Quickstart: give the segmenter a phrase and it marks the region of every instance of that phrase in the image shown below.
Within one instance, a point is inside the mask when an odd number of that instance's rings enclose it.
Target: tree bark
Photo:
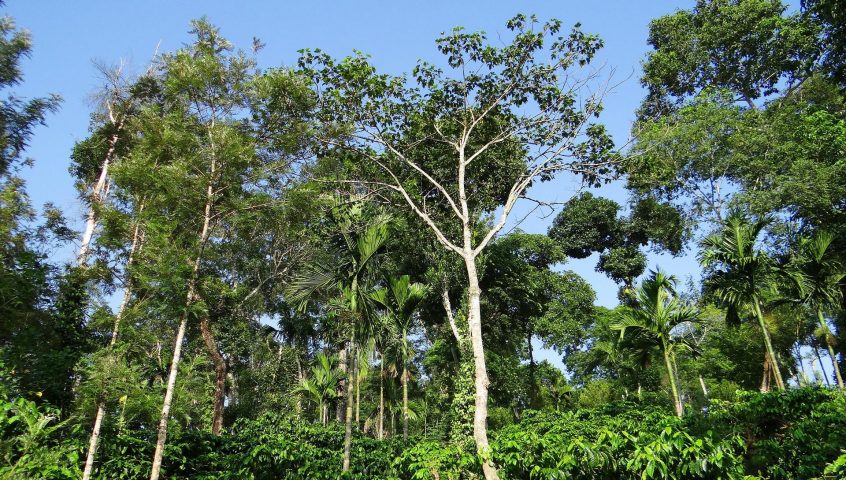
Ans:
[[[407,442],[408,436],[408,422],[409,418],[408,401],[408,369],[404,366],[402,374],[403,400],[403,440]]]
[[[200,320],[199,324],[200,330],[204,343],[214,365],[215,373],[215,386],[213,394],[213,408],[212,431],[213,435],[220,435],[222,431],[225,399],[226,361],[220,353],[211,328],[208,318],[204,315]]]
[[[683,417],[684,410],[679,393],[678,387],[676,383],[675,373],[669,353],[666,349],[663,349],[663,354],[672,393],[676,414],[679,418]]]
[[[817,312],[819,321],[825,335],[825,341],[832,363],[838,387],[843,390],[844,386],[844,381],[838,364],[836,355],[832,346],[829,340],[828,330],[828,326],[825,320],[821,309],[817,308]]]
[[[339,369],[349,378],[348,357],[348,348],[346,345],[339,353]],[[345,421],[344,412],[344,406],[341,402],[337,402],[335,410],[336,421],[340,423]],[[344,398],[348,381],[346,379],[342,379],[338,384],[336,392],[338,398]]]
[[[465,248],[464,259],[468,277],[468,296],[469,312],[468,321],[471,343],[474,359],[475,406],[474,417],[474,438],[478,453],[481,457],[483,470],[486,480],[499,480],[497,471],[492,462],[490,448],[487,435],[487,416],[488,388],[489,382],[486,369],[484,350],[482,337],[480,300],[481,292],[479,284],[475,257],[469,248]],[[465,245],[469,245],[469,228],[465,225]]]
[[[344,441],[343,467],[343,472],[349,471],[350,466],[352,431],[352,418],[353,386],[353,380],[348,376],[346,390],[345,438]],[[354,344],[355,340],[354,334],[352,334],[350,340],[348,354],[348,366],[350,366],[349,371],[355,374],[354,364],[356,357]]]
[[[361,382],[360,373],[357,367],[356,377],[356,381],[355,406],[355,416],[356,428],[359,429],[361,428],[360,419],[360,387]],[[358,360],[356,362],[358,365]]]
[[[761,393],[765,393],[770,391],[770,381],[771,371],[770,367],[771,363],[769,355],[766,351],[764,353],[762,382],[760,389]]]
[[[772,344],[769,332],[762,313],[758,299],[754,297],[753,301],[757,318],[762,329],[766,350],[770,361],[771,367],[776,383],[777,388],[782,391],[785,388]]]
[[[379,408],[378,431],[378,436],[380,440],[384,440],[384,378],[385,374],[384,369],[384,361],[383,357],[380,361],[380,387]]]

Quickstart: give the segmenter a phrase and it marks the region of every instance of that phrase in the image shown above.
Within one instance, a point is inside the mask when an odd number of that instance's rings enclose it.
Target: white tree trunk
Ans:
[[[152,464],[150,480],[158,480],[160,472],[167,432],[170,409],[178,371],[178,367],[181,357],[181,350],[188,319],[188,311],[196,298],[196,283],[205,245],[209,238],[212,209],[214,197],[214,182],[216,170],[216,161],[212,157],[209,180],[207,186],[203,225],[199,237],[198,252],[194,262],[191,276],[189,280],[185,306],[185,311],[182,316],[174,343],[174,348],[166,390],[158,428],[157,442]]]
[[[101,400],[98,404],[96,416],[91,435],[82,480],[89,480],[93,471],[93,467],[99,440],[102,423],[105,413],[105,403]],[[122,300],[115,318],[109,346],[110,349],[115,345],[119,331],[120,324],[131,297],[131,282],[128,276],[126,277]],[[136,250],[141,248],[141,242],[140,223],[136,222],[133,233],[133,237],[126,265],[128,267],[132,265]],[[139,207],[138,214],[140,215],[144,208],[143,202]]]
[[[483,461],[482,466],[486,480],[498,480],[498,475],[490,457],[491,453],[487,435],[487,419],[488,389],[489,380],[487,375],[482,335],[480,301],[481,291],[479,285],[475,258],[468,252],[464,259],[467,272],[469,285],[468,290],[469,312],[468,321],[470,338],[474,359],[475,372],[474,377],[475,388],[474,435],[477,451],[482,457]]]
[[[122,121],[116,124],[116,131],[109,139],[108,148],[101,165],[100,174],[91,192],[90,202],[86,222],[86,226],[82,237],[77,260],[79,266],[84,266],[87,262],[88,257],[90,250],[90,244],[97,225],[97,221],[96,208],[105,200],[107,189],[108,177],[108,173],[119,135],[122,128]]]

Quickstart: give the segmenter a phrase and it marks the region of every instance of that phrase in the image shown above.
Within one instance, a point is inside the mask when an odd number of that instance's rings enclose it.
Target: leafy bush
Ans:
[[[708,417],[691,417],[689,421],[694,430],[712,429],[724,435],[738,435],[743,438],[747,448],[745,459],[746,471],[769,479],[808,479],[821,475],[827,464],[837,458],[846,444],[846,398],[841,392],[819,388],[802,388],[764,394],[753,392],[739,392],[736,400],[732,402],[714,402]]]
[[[42,407],[31,401],[20,397],[10,401],[3,398],[0,402],[0,463],[0,480],[20,480],[29,479],[48,480],[75,479],[80,477],[78,447],[73,438],[61,438],[68,422],[58,422],[59,411],[49,407]]]
[[[597,409],[563,413],[538,412],[520,423],[499,433],[493,444],[494,456],[507,478],[518,479],[543,478],[558,479],[593,479],[597,478],[648,479],[743,478],[742,461],[742,440],[738,437],[718,438],[710,433],[695,437],[684,431],[683,421],[656,407],[631,408],[636,405],[625,403]]]
[[[705,413],[692,413],[680,420],[664,402],[626,401],[571,411],[525,411],[520,421],[492,433],[492,456],[504,479],[740,479],[761,478],[790,480],[846,478],[846,399],[841,392],[821,389],[799,389],[765,394],[744,392],[731,401],[715,401]],[[320,426],[285,414],[266,413],[253,420],[240,420],[224,435],[178,430],[168,438],[163,473],[169,479],[213,480],[328,479],[368,479],[463,480],[480,478],[480,463],[469,437],[466,444],[434,438],[411,438],[407,444],[397,437],[381,441],[366,436],[354,435],[350,473],[342,474],[343,425]],[[0,402],[0,479],[78,479],[80,461],[86,447],[88,432],[70,420],[59,422],[59,411],[21,399]],[[115,432],[113,426],[104,429],[95,474],[98,480],[147,480],[155,441],[154,430]]]

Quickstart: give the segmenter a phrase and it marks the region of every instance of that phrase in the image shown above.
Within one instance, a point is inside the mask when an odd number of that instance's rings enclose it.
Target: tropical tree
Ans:
[[[622,340],[628,332],[639,341],[635,342],[642,348],[658,348],[664,359],[676,413],[680,417],[684,414],[684,408],[677,382],[678,373],[676,367],[675,353],[679,350],[692,348],[689,344],[672,332],[680,325],[696,321],[699,315],[695,308],[682,302],[675,293],[676,278],[660,271],[652,271],[650,275],[634,293],[634,306],[623,306],[618,312],[618,322],[611,327],[619,332]]]
[[[344,377],[344,372],[337,368],[338,359],[334,356],[329,356],[322,352],[316,355],[314,364],[311,370],[311,378],[302,379],[300,383],[293,391],[295,393],[303,393],[309,396],[313,400],[317,406],[317,416],[319,420],[324,426],[328,424],[329,412],[329,403],[337,397],[337,386]]]
[[[798,274],[799,284],[802,299],[814,312],[819,322],[820,328],[820,335],[824,340],[831,358],[835,375],[840,388],[844,387],[843,378],[836,357],[833,346],[833,335],[828,326],[824,312],[839,309],[842,299],[842,283],[846,275],[846,268],[834,257],[831,246],[835,236],[829,232],[821,231],[812,237],[800,239],[798,249],[799,256],[794,259],[792,266]]]
[[[767,217],[752,219],[740,210],[735,209],[728,214],[722,225],[721,230],[705,238],[701,243],[703,249],[700,255],[700,263],[708,270],[705,282],[705,289],[715,296],[726,310],[726,319],[729,324],[735,325],[739,323],[744,313],[750,311],[757,320],[761,329],[769,366],[772,370],[778,389],[783,390],[784,384],[773,346],[770,333],[762,311],[762,304],[767,294],[773,290],[776,274],[775,262],[757,246],[758,238],[771,220]],[[767,367],[765,362],[765,376]]]
[[[362,54],[338,62],[322,52],[304,51],[299,63],[314,82],[319,95],[321,122],[327,135],[320,139],[326,148],[362,159],[360,170],[345,180],[382,196],[389,195],[391,203],[413,213],[445,250],[457,255],[465,267],[469,338],[474,360],[475,409],[473,423],[475,447],[483,459],[484,478],[491,480],[498,478],[489,447],[487,424],[489,383],[482,332],[481,301],[482,290],[479,283],[480,256],[506,225],[513,209],[533,182],[550,179],[559,172],[573,172],[594,185],[613,170],[613,144],[603,126],[591,121],[600,111],[604,87],[595,83],[593,74],[580,75],[602,44],[596,36],[583,33],[578,25],[568,34],[561,35],[562,23],[555,19],[542,24],[534,17],[519,15],[507,22],[508,34],[490,43],[483,32],[469,33],[457,28],[437,40],[438,49],[447,59],[448,71],[422,61],[413,71],[414,86],[406,78],[380,74]],[[491,223],[482,220],[483,215],[497,215]]]
[[[307,301],[321,295],[331,298],[328,308],[334,311],[347,329],[346,357],[348,361],[347,372],[355,372],[358,346],[372,334],[375,324],[370,306],[371,301],[370,278],[379,254],[388,239],[390,217],[382,213],[368,216],[360,202],[344,203],[339,201],[329,212],[337,229],[329,247],[329,253],[322,258],[318,258],[291,281],[288,290],[290,300],[305,308]],[[343,471],[349,470],[352,431],[355,373],[347,375],[346,388],[346,403]]]
[[[407,441],[409,416],[408,399],[409,362],[413,354],[412,346],[408,338],[416,310],[427,294],[428,289],[425,285],[418,283],[411,283],[409,274],[387,279],[387,286],[372,293],[371,297],[386,310],[388,318],[394,323],[399,336],[397,348],[398,359],[401,367],[400,377],[403,391],[403,439]]]

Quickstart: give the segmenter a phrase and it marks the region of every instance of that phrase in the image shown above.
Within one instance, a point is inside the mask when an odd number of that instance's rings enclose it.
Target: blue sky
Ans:
[[[535,13],[542,19],[559,18],[566,26],[581,22],[585,31],[599,34],[606,43],[596,62],[620,84],[606,99],[602,120],[618,142],[626,142],[634,113],[644,93],[639,84],[640,64],[648,49],[646,41],[648,23],[653,18],[691,7],[694,0],[678,1],[587,0],[529,1],[330,1],[290,2],[263,0],[227,1],[153,0],[126,2],[107,0],[8,0],[2,10],[33,35],[33,58],[23,61],[24,83],[14,90],[20,96],[29,97],[55,93],[65,98],[60,111],[47,119],[48,126],[36,130],[27,154],[35,159],[35,166],[22,172],[35,206],[48,201],[56,203],[81,230],[83,210],[68,172],[69,156],[74,143],[86,137],[91,106],[89,96],[101,84],[93,61],[117,63],[121,58],[128,62],[130,71],[143,71],[158,46],[160,52],[173,51],[191,40],[188,32],[190,20],[205,15],[237,46],[249,49],[255,36],[267,44],[257,57],[262,68],[294,65],[300,48],[320,48],[335,56],[344,56],[356,49],[371,55],[373,63],[384,72],[399,74],[410,71],[418,59],[442,62],[433,42],[439,33],[457,26],[486,31],[491,39],[504,30],[505,21],[517,13]],[[594,271],[596,256],[564,265],[582,275],[594,286],[600,306],[616,305],[617,286],[603,275]],[[649,268],[659,267],[682,278],[700,275],[693,251],[678,258],[650,253]],[[532,195],[548,201],[566,201],[579,187],[572,179],[561,178],[533,189]],[[545,233],[552,218],[529,217],[520,227],[531,233]],[[625,204],[627,196],[620,183],[593,192]],[[552,352],[543,350],[537,355],[561,366],[560,359]]]
[[[441,62],[433,41],[439,33],[459,25],[471,30],[483,30],[494,40],[498,32],[505,32],[504,22],[518,12],[537,14],[541,19],[559,18],[568,26],[580,21],[585,31],[600,34],[606,44],[596,64],[621,84],[608,96],[602,120],[618,141],[626,141],[634,112],[643,95],[639,82],[640,63],[647,50],[647,26],[650,19],[687,7],[693,2],[650,1],[644,2],[623,1],[490,2],[326,1],[300,2],[249,1],[238,2],[153,0],[141,2],[85,1],[35,1],[9,0],[4,10],[32,34],[34,46],[33,57],[24,62],[25,82],[16,92],[25,97],[55,92],[65,98],[60,111],[48,119],[48,127],[37,129],[28,154],[36,160],[35,166],[24,173],[35,206],[50,200],[64,209],[69,218],[81,225],[83,212],[67,170],[72,145],[87,135],[91,93],[100,85],[94,61],[115,63],[124,58],[135,72],[144,70],[157,46],[161,52],[171,51],[190,41],[189,20],[205,15],[237,46],[249,48],[255,35],[267,45],[257,56],[262,67],[294,65],[300,48],[320,48],[336,56],[348,55],[355,49],[370,54],[375,65],[386,72],[397,74],[410,71],[418,59]],[[590,281],[597,292],[599,305],[616,305],[617,285],[594,271],[596,257],[567,264]],[[552,201],[566,201],[579,185],[564,177],[533,190],[533,196]],[[682,277],[699,273],[696,261],[690,257],[675,259],[652,255],[649,262]],[[552,218],[530,217],[519,227],[532,233],[544,233]],[[617,184],[596,192],[625,203],[625,191]]]

